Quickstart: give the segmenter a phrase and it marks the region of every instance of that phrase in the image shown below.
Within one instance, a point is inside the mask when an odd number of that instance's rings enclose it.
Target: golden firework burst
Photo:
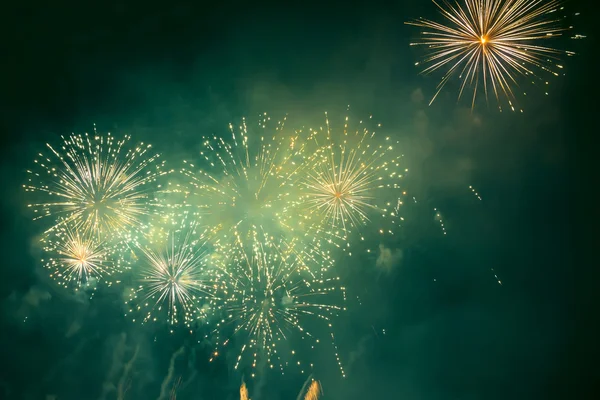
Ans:
[[[487,101],[490,92],[496,99],[500,110],[502,110],[502,98],[506,100],[511,110],[515,112],[516,102],[516,92],[519,88],[519,78],[524,77],[536,84],[549,85],[542,73],[558,76],[563,66],[560,62],[560,55],[571,56],[574,52],[558,50],[545,45],[547,40],[560,35],[567,29],[564,24],[563,11],[560,0],[465,0],[452,3],[445,0],[438,2],[433,0],[446,22],[438,22],[423,18],[406,23],[425,29],[421,32],[421,39],[410,45],[426,47],[429,53],[422,62],[417,62],[416,65],[424,64],[423,73],[428,74],[441,70],[445,72],[430,103],[434,101],[445,86],[453,77],[458,76],[460,83],[458,98],[460,99],[465,91],[472,90],[472,108],[478,96],[482,91]]]

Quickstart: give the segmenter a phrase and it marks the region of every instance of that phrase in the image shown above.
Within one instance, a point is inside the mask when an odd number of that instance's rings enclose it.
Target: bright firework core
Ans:
[[[89,266],[89,257],[93,256],[92,251],[88,246],[82,243],[72,243],[73,250],[73,254],[64,254],[64,260],[66,264],[71,264],[73,269],[79,271],[79,275],[83,275],[88,270]]]
[[[347,117],[344,126],[343,134],[334,135],[327,119],[326,120],[327,129],[320,134],[325,137],[320,139],[324,144],[310,158],[310,167],[303,173],[299,185],[303,194],[299,203],[301,212],[316,221],[319,230],[331,235],[346,237],[347,233],[359,228],[367,223],[371,217],[387,214],[385,197],[399,188],[399,180],[402,176],[399,160],[401,155],[396,153],[396,157],[386,157],[394,148],[387,137],[384,142],[377,143],[373,139],[376,131],[370,131],[368,121],[364,126],[361,120],[355,128],[349,128]],[[313,136],[318,139],[318,132]]]
[[[575,53],[554,49],[545,42],[564,33],[573,27],[567,27],[562,0],[467,0],[453,2],[433,0],[443,18],[443,22],[421,18],[407,23],[422,28],[421,39],[410,44],[426,47],[428,53],[420,64],[426,65],[421,72],[428,74],[439,70],[444,74],[430,103],[432,103],[452,76],[456,76],[460,82],[459,98],[468,91],[472,93],[472,108],[477,97],[494,95],[501,111],[505,103],[515,112],[518,91],[522,91],[519,79],[543,86],[549,85],[544,74],[559,76],[562,66],[559,62],[559,55],[571,56]]]
[[[81,269],[82,268],[87,264],[88,260],[88,249],[83,247],[77,250],[76,260],[80,265]]]

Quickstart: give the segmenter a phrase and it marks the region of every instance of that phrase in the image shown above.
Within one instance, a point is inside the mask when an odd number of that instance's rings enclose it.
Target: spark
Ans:
[[[474,186],[469,186],[469,188],[477,199],[481,201],[482,199],[478,192],[472,187]]]
[[[440,211],[436,208],[432,209],[435,213],[435,219],[439,222],[441,230],[442,230],[444,236],[445,235],[447,234],[446,228],[444,224],[442,215]]]
[[[493,268],[491,268],[491,270],[494,275],[494,277],[498,283],[498,284],[502,286],[502,282]]]
[[[535,83],[549,84],[540,74],[546,73],[557,77],[562,66],[559,62],[560,55],[572,56],[573,52],[559,50],[545,46],[542,42],[562,35],[568,28],[563,27],[562,18],[557,14],[562,11],[561,0],[464,0],[464,5],[457,1],[453,4],[446,0],[440,3],[433,0],[446,22],[437,22],[423,18],[405,23],[425,29],[420,40],[410,44],[414,46],[425,46],[429,53],[422,62],[427,66],[421,71],[425,74],[446,70],[429,105],[431,105],[448,82],[456,75],[461,80],[458,98],[460,99],[465,91],[472,90],[472,108],[474,108],[477,95],[483,91],[487,102],[489,92],[493,93],[501,111],[504,97],[511,109],[515,111],[516,98],[515,91],[519,86],[518,79],[523,76]]]
[[[59,217],[62,223],[70,223],[79,231],[89,231],[99,238],[108,238],[121,237],[133,230],[144,225],[141,218],[149,214],[149,194],[158,177],[164,174],[161,170],[164,164],[158,162],[159,154],[150,155],[151,145],[140,144],[132,147],[127,145],[132,137],[124,136],[122,140],[117,140],[111,135],[102,136],[97,133],[94,125],[94,134],[62,136],[63,144],[57,147],[47,143],[50,155],[39,154],[35,160],[36,168],[28,171],[29,175],[28,183],[22,186],[28,192],[34,192],[45,198],[42,202],[29,204],[36,215],[35,219],[51,217]],[[54,223],[46,232],[57,228],[60,223]]]

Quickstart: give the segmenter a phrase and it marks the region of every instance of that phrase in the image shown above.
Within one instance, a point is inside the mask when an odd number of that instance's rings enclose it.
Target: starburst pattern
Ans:
[[[142,256],[140,260],[141,280],[136,290],[132,289],[128,300],[129,310],[128,314],[132,314],[134,319],[138,319],[137,313],[142,313],[140,320],[144,323],[151,321],[161,321],[164,314],[170,324],[174,325],[181,321],[187,326],[191,326],[192,322],[205,317],[206,306],[214,291],[209,266],[210,259],[203,233],[199,231],[195,223],[191,223],[181,229],[172,231],[160,248],[156,244],[152,247],[141,247]]]
[[[30,204],[36,215],[35,219],[53,216],[62,223],[70,223],[77,231],[89,231],[100,239],[122,237],[144,225],[143,217],[149,215],[149,193],[156,188],[154,184],[162,173],[163,164],[158,162],[159,154],[149,154],[152,146],[141,143],[133,147],[128,145],[131,136],[126,136],[121,140],[115,140],[112,135],[100,136],[94,128],[94,135],[72,135],[63,139],[63,145],[58,147],[48,144],[49,155],[39,154],[35,161],[36,169],[27,170],[30,175],[29,182],[24,185],[25,191],[39,193],[36,198],[43,197],[42,201]],[[60,223],[54,223],[47,231],[55,229]]]
[[[367,122],[359,121],[358,125],[351,125],[347,116],[339,132],[331,126],[326,114],[326,127],[312,135],[318,146],[309,162],[312,168],[307,169],[299,183],[302,193],[297,203],[299,213],[310,219],[318,232],[334,241],[348,243],[348,235],[354,231],[358,231],[371,221],[380,233],[393,233],[395,199],[400,195],[402,177],[407,171],[402,165],[402,154],[396,152],[395,143],[388,137],[378,142],[375,130],[369,130]],[[378,124],[376,129],[382,125]]]
[[[105,279],[107,280],[121,262],[117,254],[113,254],[114,262],[111,258],[111,252],[104,243],[97,240],[88,233],[75,230],[67,224],[61,223],[59,228],[42,238],[43,250],[49,256],[41,260],[42,264],[51,271],[50,276],[66,287],[73,283],[77,286],[85,285],[94,280]]]
[[[420,40],[410,45],[426,46],[429,52],[423,62],[426,66],[422,73],[428,74],[440,70],[446,70],[430,103],[430,105],[453,76],[460,78],[459,100],[465,91],[472,90],[472,108],[477,97],[482,91],[486,99],[490,93],[494,95],[501,111],[503,98],[507,101],[510,108],[515,112],[516,91],[519,87],[520,78],[525,77],[533,83],[547,85],[544,74],[558,76],[563,67],[559,60],[561,55],[573,55],[574,53],[549,47],[545,44],[548,39],[561,35],[566,29],[560,0],[465,0],[453,3],[445,0],[439,3],[433,0],[446,22],[438,22],[422,18],[407,23],[424,29]]]

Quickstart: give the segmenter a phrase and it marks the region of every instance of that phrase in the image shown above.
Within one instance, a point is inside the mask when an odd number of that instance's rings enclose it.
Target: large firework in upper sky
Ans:
[[[544,86],[542,91],[547,92],[547,75],[558,76],[563,67],[560,61],[560,56],[575,54],[549,47],[548,40],[562,35],[567,29],[561,0],[466,0],[454,3],[444,0],[440,3],[433,0],[444,18],[443,23],[422,18],[406,23],[422,28],[421,38],[410,45],[427,47],[428,53],[422,62],[425,66],[423,73],[445,71],[431,102],[432,103],[451,78],[456,77],[460,80],[459,99],[467,91],[472,91],[472,107],[480,93],[487,99],[491,93],[496,99],[501,111],[503,101],[515,112],[518,91],[526,95],[519,83],[526,81]]]
[[[131,136],[126,136],[121,140],[116,140],[112,135],[101,136],[95,132],[91,135],[72,135],[63,139],[63,144],[59,147],[48,144],[49,155],[39,154],[35,160],[36,168],[28,171],[30,178],[24,186],[26,191],[39,193],[31,197],[35,200],[29,205],[34,211],[37,219],[45,217],[52,221],[49,231],[62,224],[69,224],[80,232],[89,231],[96,237],[103,240],[107,238],[121,237],[144,225],[144,219],[150,212],[150,194],[156,189],[153,185],[162,173],[163,163],[159,163],[159,155],[151,153],[151,145],[139,144],[135,146],[128,145]]]

